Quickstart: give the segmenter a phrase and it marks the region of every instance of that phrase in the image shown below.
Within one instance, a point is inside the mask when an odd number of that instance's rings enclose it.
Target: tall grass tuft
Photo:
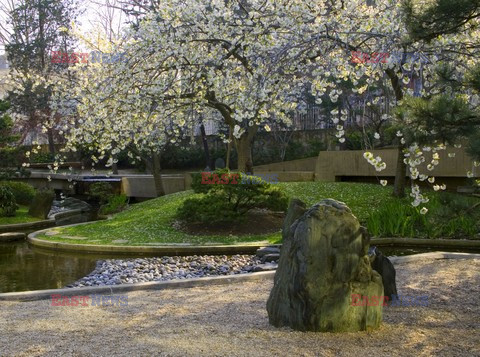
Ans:
[[[419,208],[412,207],[407,200],[396,200],[388,202],[370,214],[366,221],[366,225],[369,231],[373,236],[382,237],[409,237],[432,238],[471,238],[480,232],[480,200],[475,198],[446,193],[433,194],[433,192],[430,196],[430,202],[425,205],[428,209],[428,214],[422,215]]]

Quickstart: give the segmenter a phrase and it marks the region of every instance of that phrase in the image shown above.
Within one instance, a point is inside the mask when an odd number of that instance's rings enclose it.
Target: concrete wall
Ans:
[[[283,182],[297,182],[314,181],[315,177],[314,171],[280,171],[276,172],[278,179],[278,181]],[[254,175],[263,175],[272,174],[272,171],[255,170]]]
[[[315,171],[317,161],[317,157],[308,158],[296,160],[281,162],[270,164],[254,166],[254,172],[271,172],[294,171]]]
[[[85,183],[80,181],[72,188],[70,188],[71,182],[68,181],[69,177],[61,174],[50,174],[46,172],[33,172],[29,178],[19,178],[14,180],[25,182],[38,189],[47,188],[61,190],[66,193],[73,194],[79,193],[78,190]],[[153,175],[127,175],[122,177],[121,186],[120,190],[129,197],[148,198],[156,197]],[[183,191],[186,189],[185,179],[184,175],[162,175],[165,190],[167,194]],[[117,181],[114,186],[121,185]],[[51,181],[47,181],[50,175]],[[113,175],[111,177],[119,177]]]
[[[361,150],[355,151],[324,151],[320,152],[316,162],[315,175],[315,180],[320,181],[335,181],[337,177],[348,176],[394,177],[396,166],[398,149],[371,150],[374,156],[380,156],[387,165],[385,170],[378,172],[367,161],[363,156],[365,151]],[[426,167],[431,159],[432,153],[426,153],[426,162],[419,167],[420,173],[431,174],[438,177],[465,178],[467,171],[474,171],[473,163],[471,159],[466,153],[464,149],[449,148],[439,152],[440,160],[440,164],[432,171],[428,171]],[[448,153],[454,152],[456,156],[453,158],[448,157]],[[480,169],[476,167],[476,176],[480,177]]]
[[[132,176],[122,177],[122,192],[129,197],[148,198],[156,197],[155,186],[153,176],[148,176],[145,175],[141,176]],[[184,175],[162,175],[163,183],[166,194],[169,194],[185,190],[185,179]]]

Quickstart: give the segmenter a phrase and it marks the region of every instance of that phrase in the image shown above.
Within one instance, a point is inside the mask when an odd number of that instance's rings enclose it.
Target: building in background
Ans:
[[[0,98],[3,98],[6,94],[6,83],[5,83],[8,72],[8,64],[5,53],[4,55],[0,55]]]

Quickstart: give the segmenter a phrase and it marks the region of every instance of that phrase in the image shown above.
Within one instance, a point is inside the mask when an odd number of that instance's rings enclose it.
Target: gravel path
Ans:
[[[50,301],[20,302],[2,302],[0,310],[0,356],[225,356],[480,356],[480,259],[474,260],[431,260],[396,265],[399,295],[429,294],[429,307],[384,307],[384,323],[380,329],[371,333],[347,333],[343,334],[294,332],[286,328],[280,329],[269,326],[265,306],[273,282],[257,282],[177,290],[134,292],[128,294],[128,306],[108,307],[84,307],[50,306]]]

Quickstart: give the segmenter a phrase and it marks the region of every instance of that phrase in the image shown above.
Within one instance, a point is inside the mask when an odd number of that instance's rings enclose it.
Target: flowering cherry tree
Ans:
[[[150,96],[146,83],[150,80],[143,76],[147,72],[141,71],[135,75],[131,73],[144,59],[136,55],[135,46],[125,42],[126,37],[112,38],[111,34],[107,36],[98,36],[102,31],[98,28],[95,36],[84,36],[77,34],[87,48],[106,54],[110,57],[119,59],[123,57],[110,55],[124,53],[128,47],[130,53],[128,61],[115,61],[78,63],[65,71],[59,72],[51,105],[62,119],[59,126],[66,140],[64,152],[74,152],[83,146],[93,153],[91,159],[94,165],[102,160],[107,162],[106,166],[111,167],[116,163],[118,154],[122,151],[126,151],[133,162],[144,160],[153,173],[157,195],[164,195],[164,191],[160,169],[160,155],[162,147],[172,138],[180,137],[179,124],[173,122],[169,107],[162,105]],[[164,85],[164,91],[175,91],[175,85],[180,83],[171,72],[157,74],[154,86]]]
[[[223,125],[229,126],[238,155],[238,166],[241,171],[252,171],[251,145],[255,134],[271,118],[288,124],[290,120],[289,112],[297,108],[301,92],[305,87],[299,75],[292,71],[295,67],[283,65],[295,59],[298,55],[294,49],[292,31],[293,23],[302,19],[294,20],[294,13],[303,17],[308,8],[300,4],[297,10],[286,1],[253,1],[244,6],[242,2],[213,1],[207,4],[203,1],[198,0],[186,3],[182,1],[160,2],[152,13],[147,14],[136,31],[132,32],[132,40],[126,51],[136,60],[131,61],[127,78],[135,76],[142,95],[148,97],[169,113],[168,117],[177,124],[184,125],[186,108],[197,114],[217,114]]]
[[[320,104],[322,96],[328,95],[334,104],[344,95],[342,88],[349,87],[354,94],[363,95],[380,84],[395,95],[381,119],[393,120],[393,109],[413,95],[427,96],[447,89],[437,86],[439,74],[438,64],[453,63],[452,73],[456,76],[465,76],[466,67],[476,63],[478,46],[471,46],[468,38],[478,38],[478,27],[469,27],[468,31],[437,37],[428,42],[410,40],[405,20],[406,10],[399,1],[381,0],[370,6],[364,0],[307,2],[298,0],[200,1],[171,0],[153,3],[138,19],[138,25],[130,29],[122,43],[102,50],[126,52],[127,62],[98,66],[77,64],[75,85],[57,92],[66,95],[60,102],[70,105],[75,102],[75,115],[64,126],[70,134],[72,150],[76,143],[84,142],[99,149],[100,157],[110,154],[113,163],[116,151],[125,149],[158,151],[168,141],[176,141],[195,120],[196,115],[217,115],[222,124],[230,128],[232,140],[237,149],[239,170],[252,171],[251,145],[256,132],[272,120],[289,125],[292,110],[302,109],[305,91],[310,90]],[[408,174],[412,180],[412,194],[415,206],[426,202],[414,181],[418,179],[442,187],[429,172],[419,172],[419,166],[429,159],[428,171],[438,165],[438,151],[446,149],[444,137],[438,136],[429,128],[418,126],[414,129],[407,110],[395,117],[399,124],[397,136],[399,150],[394,192],[398,197],[404,194],[405,178]],[[431,60],[411,63],[403,56],[398,60],[356,61],[351,53],[420,53]],[[332,115],[340,142],[344,141],[346,112],[335,109]],[[462,88],[452,88],[452,94],[460,92],[469,105],[475,105],[479,98]],[[385,161],[366,152],[365,157],[379,171],[386,169]],[[411,84],[415,80],[422,81],[421,90],[416,92]],[[379,100],[371,96],[373,105]]]

